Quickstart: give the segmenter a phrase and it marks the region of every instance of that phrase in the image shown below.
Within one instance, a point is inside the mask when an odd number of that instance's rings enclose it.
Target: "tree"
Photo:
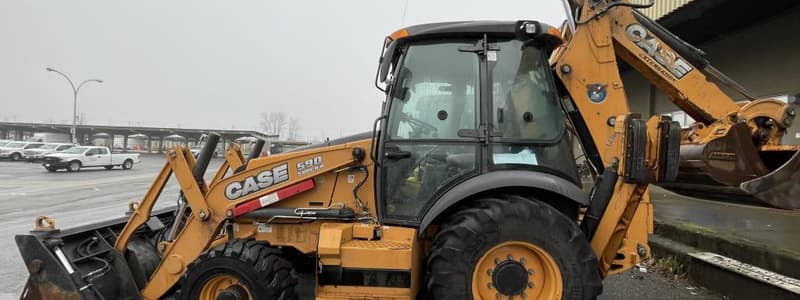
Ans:
[[[294,141],[298,140],[299,131],[300,129],[299,122],[300,121],[295,118],[290,118],[287,127],[287,139],[290,140]]]
[[[261,126],[266,134],[273,135],[281,135],[281,134],[287,125],[286,115],[282,112],[272,112],[268,113],[264,112],[265,113],[261,113]]]

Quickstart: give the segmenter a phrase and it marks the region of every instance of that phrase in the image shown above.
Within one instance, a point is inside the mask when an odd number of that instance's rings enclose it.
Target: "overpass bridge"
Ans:
[[[252,130],[220,129],[205,129],[158,127],[132,126],[98,125],[76,125],[76,135],[80,145],[94,144],[97,139],[111,140],[105,145],[114,146],[114,140],[121,140],[121,144],[115,144],[124,150],[130,149],[129,140],[135,140],[144,144],[142,148],[150,152],[159,152],[164,149],[166,145],[182,144],[186,146],[197,144],[204,133],[215,132],[221,135],[221,144],[226,148],[228,144],[240,138],[251,137],[270,141],[274,144],[280,144],[279,135],[271,135]],[[25,122],[0,122],[0,139],[26,140],[36,133],[60,133],[69,135],[72,124],[29,123]]]

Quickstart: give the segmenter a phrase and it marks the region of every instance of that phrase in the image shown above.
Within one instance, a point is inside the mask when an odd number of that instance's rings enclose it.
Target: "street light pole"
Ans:
[[[49,67],[45,69],[48,71],[57,73],[64,77],[69,83],[71,85],[73,92],[73,117],[71,131],[72,144],[78,144],[76,133],[77,111],[77,99],[78,93],[81,87],[85,84],[89,82],[94,82],[101,83],[104,81],[97,79],[88,79],[83,81],[76,87],[73,82],[68,76],[61,72]]]

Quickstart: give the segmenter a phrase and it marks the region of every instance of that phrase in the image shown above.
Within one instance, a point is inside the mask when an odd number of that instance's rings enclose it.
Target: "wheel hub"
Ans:
[[[248,295],[246,290],[242,286],[238,285],[233,285],[221,291],[220,292],[215,300],[243,300],[248,299]]]
[[[227,274],[221,274],[213,277],[204,282],[199,295],[198,300],[240,300],[251,299],[248,289],[241,283],[237,277]]]
[[[492,282],[494,286],[496,286],[498,292],[505,295],[517,295],[522,293],[527,288],[528,280],[528,272],[525,267],[520,262],[506,260],[497,266],[492,273]]]
[[[530,243],[518,241],[509,241],[500,244],[488,250],[478,261],[473,272],[472,281],[472,293],[474,299],[543,299],[561,299],[563,288],[561,274],[556,262],[544,249]]]

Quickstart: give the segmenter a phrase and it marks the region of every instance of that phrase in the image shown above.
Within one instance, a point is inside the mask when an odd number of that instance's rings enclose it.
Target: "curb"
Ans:
[[[793,263],[799,263],[798,258],[769,251],[763,247],[756,247],[739,240],[732,240],[696,230],[690,230],[684,226],[657,222],[655,233],[648,238],[652,254],[658,257],[666,257],[673,256],[683,265],[688,279],[729,299],[800,299],[798,280],[785,277],[775,273],[745,264],[740,263],[731,267],[724,267],[711,261],[702,259],[703,255],[708,256],[708,251],[719,253],[711,256],[730,255],[747,263],[763,266],[758,262],[777,263],[780,269],[785,269]],[[747,272],[758,268],[761,272]],[[790,265],[779,265],[786,262]]]
[[[800,278],[800,253],[792,253],[787,249],[771,248],[764,244],[751,241],[742,238],[713,231],[712,229],[699,226],[690,223],[668,222],[655,219],[655,234],[668,239],[705,251],[719,254],[739,260],[745,263],[764,268],[791,277]]]

